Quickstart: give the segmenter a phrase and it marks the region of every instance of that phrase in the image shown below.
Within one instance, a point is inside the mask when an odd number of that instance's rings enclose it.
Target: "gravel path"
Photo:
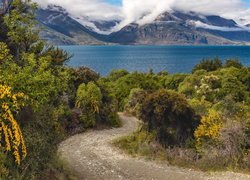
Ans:
[[[121,113],[119,115],[123,123],[123,127],[114,129],[95,131],[89,131],[85,133],[73,136],[60,144],[58,152],[61,156],[77,174],[78,179],[82,180],[149,180],[208,180],[212,179],[231,180],[250,180],[250,176],[242,174],[229,172],[217,173],[207,173],[186,169],[180,168],[145,160],[141,158],[133,158],[125,154],[118,149],[112,146],[110,142],[119,137],[132,133],[138,126],[138,120],[133,117],[129,117]]]

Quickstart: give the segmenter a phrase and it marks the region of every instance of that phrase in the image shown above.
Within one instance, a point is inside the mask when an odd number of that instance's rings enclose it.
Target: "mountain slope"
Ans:
[[[134,23],[132,23],[124,27],[119,31],[108,34],[108,32],[120,21],[88,21],[88,17],[82,17],[80,18],[72,17],[62,8],[58,6],[48,6],[48,9],[39,9],[37,13],[37,18],[41,25],[45,27],[45,28],[41,35],[44,39],[48,40],[54,44],[77,44],[98,45],[110,43],[125,44],[155,44],[166,45],[170,44],[183,45],[191,44],[198,45],[217,45],[250,44],[250,25],[240,26],[233,20],[223,18],[219,16],[211,15],[207,16],[191,12],[185,12],[175,11],[162,13],[152,22],[147,24],[141,25]],[[87,24],[92,24],[94,27],[88,27]]]
[[[238,44],[243,43],[250,42],[250,32],[239,27],[235,21],[222,18],[218,16],[202,16],[194,13],[190,13],[174,12],[170,13],[166,12],[158,16],[152,23],[146,24],[141,26],[137,24],[131,24],[123,28],[119,31],[111,34],[108,39],[111,42],[119,43],[124,44],[209,44],[213,45],[234,44]]]
[[[89,34],[91,32],[90,31],[68,15],[68,14],[63,8],[55,6],[51,6],[46,9],[39,9],[37,12],[37,19],[39,22],[44,28],[44,29],[41,33],[42,38],[47,40],[53,44],[84,44],[91,45],[106,44],[103,42],[98,40]]]

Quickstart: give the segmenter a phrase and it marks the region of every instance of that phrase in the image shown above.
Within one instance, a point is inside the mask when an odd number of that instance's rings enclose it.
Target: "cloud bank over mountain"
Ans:
[[[234,19],[241,25],[250,24],[250,10],[242,0],[189,0],[127,0],[123,0],[121,6],[117,6],[110,4],[103,0],[37,0],[33,0],[38,3],[43,7],[45,7],[50,4],[57,5],[62,7],[66,9],[69,14],[83,24],[87,25],[95,29],[95,25],[91,21],[119,20],[120,22],[110,31],[116,31],[129,24],[133,22],[137,23],[141,25],[148,23],[152,21],[160,14],[166,11],[176,10],[188,12],[191,11],[199,13],[206,15],[218,15],[227,18]]]

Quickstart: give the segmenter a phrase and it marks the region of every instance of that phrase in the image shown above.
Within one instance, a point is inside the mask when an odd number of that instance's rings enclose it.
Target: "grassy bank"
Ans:
[[[247,160],[244,162],[246,166],[242,166],[242,164],[237,164],[240,166],[235,166],[235,164],[229,165],[226,163],[224,158],[211,158],[209,157],[203,158],[192,148],[179,148],[181,147],[170,148],[162,147],[159,143],[155,141],[155,133],[150,133],[144,130],[139,130],[128,136],[123,137],[113,141],[113,145],[119,148],[132,157],[136,157],[143,158],[147,160],[154,161],[161,163],[165,163],[171,165],[186,168],[190,168],[195,170],[199,170],[207,172],[222,171],[230,171],[242,173],[249,174],[249,166]]]

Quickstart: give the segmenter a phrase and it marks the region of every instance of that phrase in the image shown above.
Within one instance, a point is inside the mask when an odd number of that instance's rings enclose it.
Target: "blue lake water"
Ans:
[[[123,68],[129,71],[137,71],[146,72],[152,69],[156,72],[165,70],[171,73],[187,73],[191,71],[195,64],[196,64],[204,58],[220,57],[223,61],[229,58],[238,58],[244,65],[249,66],[250,64],[250,46],[60,46],[65,50],[74,55],[72,59],[68,63],[69,66],[77,67],[82,66],[86,66],[98,72],[102,75],[107,75],[111,70],[115,69],[119,69]]]

